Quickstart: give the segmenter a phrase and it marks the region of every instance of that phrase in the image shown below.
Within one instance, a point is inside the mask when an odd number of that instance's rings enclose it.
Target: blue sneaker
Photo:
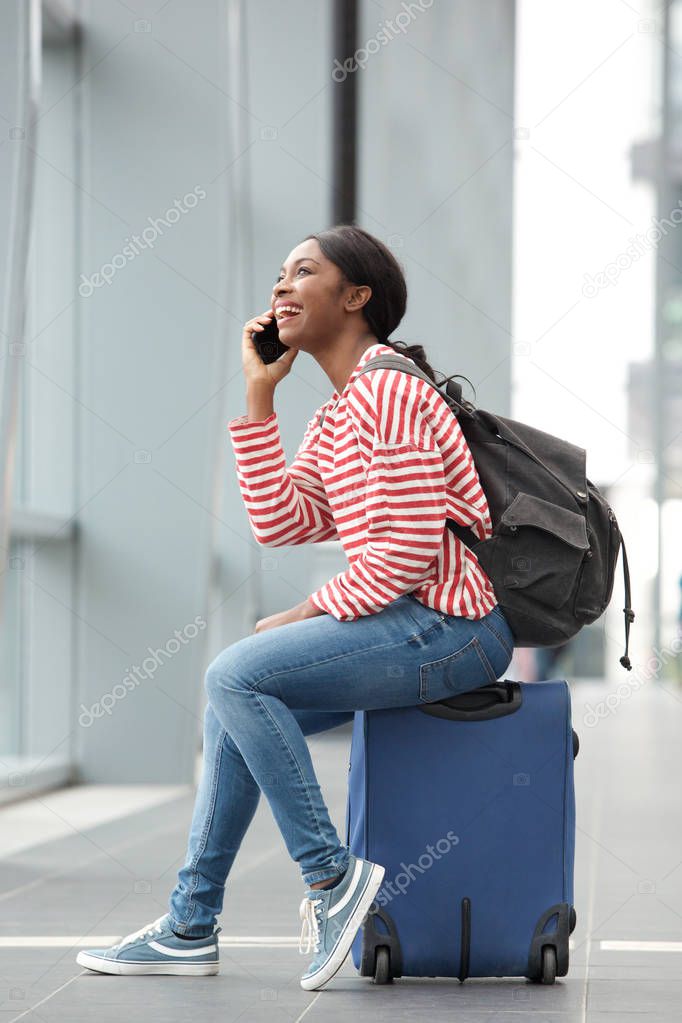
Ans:
[[[300,982],[305,991],[322,988],[337,972],[346,958],[357,932],[364,920],[384,877],[385,870],[383,866],[355,857],[351,852],[348,868],[341,881],[332,888],[318,889],[308,888],[298,911],[303,922],[299,950],[303,955],[309,952],[314,944],[314,956]],[[308,947],[303,948],[304,939]]]
[[[147,926],[121,939],[119,943],[105,949],[92,949],[80,951],[76,958],[78,964],[96,972],[119,975],[142,974],[207,975],[217,974],[219,969],[218,926],[211,936],[194,939],[182,939],[177,937],[170,928],[167,914]]]

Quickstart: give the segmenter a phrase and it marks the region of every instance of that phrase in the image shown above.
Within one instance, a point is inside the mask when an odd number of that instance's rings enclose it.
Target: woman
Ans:
[[[201,974],[218,972],[217,916],[221,912],[226,878],[263,792],[303,878],[301,950],[315,953],[300,982],[306,990],[320,989],[339,969],[383,879],[384,866],[355,857],[337,836],[318,785],[305,737],[351,720],[355,710],[412,706],[483,686],[500,677],[511,662],[514,638],[489,581],[473,553],[446,528],[446,517],[469,527],[483,539],[492,534],[488,505],[459,423],[440,394],[424,380],[393,370],[359,371],[373,355],[399,352],[435,379],[421,345],[400,350],[387,340],[405,315],[406,284],[398,262],[380,241],[356,226],[341,225],[308,237],[293,249],[274,284],[270,309],[245,324],[241,342],[248,413],[228,423],[241,493],[256,541],[267,547],[340,539],[349,566],[295,607],[258,621],[254,633],[224,649],[207,668],[203,768],[195,805],[186,858],[164,916],[110,948],[78,953],[78,963],[99,972]],[[336,390],[309,422],[293,463],[286,468],[273,403],[274,390],[289,372],[300,350],[309,353],[326,372]],[[274,314],[286,353],[270,364],[263,363],[252,340]]]

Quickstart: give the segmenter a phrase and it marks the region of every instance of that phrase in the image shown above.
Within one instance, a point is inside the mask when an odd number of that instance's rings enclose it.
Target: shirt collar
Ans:
[[[391,346],[381,342],[376,342],[368,347],[362,354],[356,366],[351,373],[345,386],[340,394],[335,390],[330,400],[330,404],[335,404],[350,388],[364,366],[371,358],[379,354],[396,354],[395,350]]]

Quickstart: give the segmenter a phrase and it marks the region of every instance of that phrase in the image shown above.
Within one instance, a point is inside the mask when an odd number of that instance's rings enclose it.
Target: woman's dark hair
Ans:
[[[434,383],[438,383],[435,372],[430,365],[423,347],[419,345],[407,345],[403,342],[388,340],[389,336],[397,327],[404,316],[407,300],[407,289],[404,275],[400,265],[389,249],[373,235],[355,225],[341,224],[308,236],[304,240],[313,239],[317,241],[323,254],[340,269],[346,283],[369,286],[373,292],[362,310],[366,322],[379,341],[394,347],[396,351],[409,357]]]

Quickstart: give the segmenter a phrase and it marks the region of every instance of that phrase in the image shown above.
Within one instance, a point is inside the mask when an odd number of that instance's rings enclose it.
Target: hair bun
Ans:
[[[422,345],[418,344],[408,345],[402,341],[389,341],[385,342],[416,361],[427,361],[427,355]]]

